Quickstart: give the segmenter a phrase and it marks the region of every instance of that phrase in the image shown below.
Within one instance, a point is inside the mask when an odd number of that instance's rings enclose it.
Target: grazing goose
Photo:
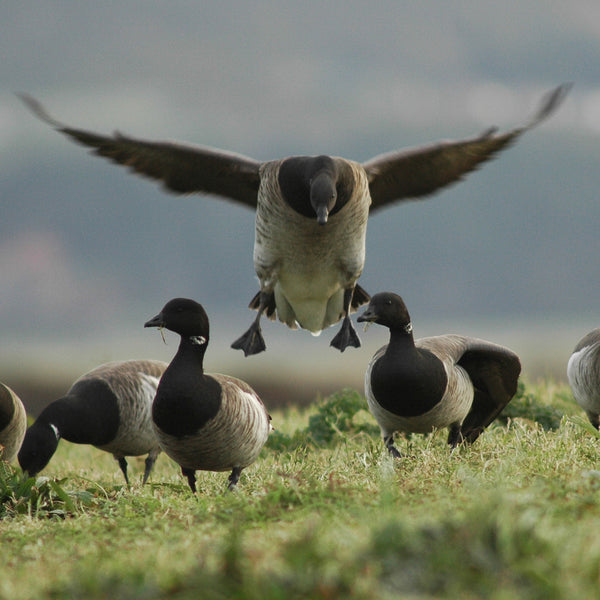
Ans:
[[[358,318],[359,322],[374,322],[389,328],[391,341],[376,352],[368,366],[365,378],[365,392],[370,410],[380,426],[384,442],[391,454],[398,458],[400,454],[393,444],[394,433],[428,433],[435,429],[449,428],[448,442],[453,448],[462,441],[473,442],[500,413],[516,392],[520,366],[519,358],[507,348],[479,339],[455,335],[445,335],[414,340],[410,316],[401,297],[393,293],[385,292],[374,295],[365,311]]]
[[[576,345],[567,365],[567,377],[576,402],[584,409],[591,423],[596,429],[600,429],[600,328],[596,328],[583,337]]]
[[[0,382],[0,458],[8,463],[13,462],[16,457],[23,440],[27,426],[26,411],[20,399],[12,389]]]
[[[110,362],[100,366],[85,374],[75,381],[65,396],[48,405],[27,432],[18,457],[22,469],[32,476],[38,473],[47,465],[57,448],[60,438],[79,444],[89,444],[114,455],[129,486],[126,457],[148,454],[142,483],[146,483],[160,450],[151,422],[151,407],[160,378],[167,366],[165,362],[153,360],[132,360],[120,362]]]
[[[193,493],[197,492],[195,470],[231,471],[228,488],[234,490],[242,470],[256,460],[271,431],[270,417],[260,398],[248,384],[231,376],[204,373],[203,366],[204,357],[209,340],[209,320],[201,304],[189,299],[177,298],[168,302],[159,314],[145,323],[145,327],[167,328],[181,336],[179,348],[160,381],[152,409],[152,419],[162,448],[181,468]]]
[[[562,101],[570,86],[562,85],[548,94],[536,115],[524,125],[499,135],[493,128],[473,138],[382,154],[364,163],[328,156],[296,156],[262,163],[247,157],[207,147],[139,140],[116,133],[111,137],[72,128],[53,119],[37,101],[26,95],[20,96],[37,116],[77,142],[92,148],[94,153],[126,166],[136,173],[161,181],[167,191],[181,194],[195,192],[218,195],[256,209],[254,265],[260,284],[260,290],[248,305],[259,312],[251,327],[231,345],[248,356],[266,349],[259,322],[263,313],[273,320],[276,316],[291,328],[301,327],[317,335],[324,329],[342,320],[342,326],[330,344],[340,350],[361,344],[348,315],[369,300],[369,295],[356,284],[364,266],[366,227],[369,214],[397,201],[426,196],[458,180],[514,142],[525,132],[550,115]]]

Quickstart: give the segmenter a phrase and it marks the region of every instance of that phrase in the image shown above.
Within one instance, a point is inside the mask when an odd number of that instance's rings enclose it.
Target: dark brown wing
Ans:
[[[518,137],[552,114],[560,104],[570,89],[571,84],[565,84],[556,88],[545,97],[539,110],[530,123],[497,136],[494,128],[475,138],[457,141],[446,141],[418,148],[396,151],[378,156],[362,164],[367,173],[372,201],[371,211],[377,210],[391,203],[399,200],[422,197],[461,179],[468,173],[516,141]]]
[[[213,194],[235,200],[251,207],[256,208],[259,183],[259,162],[245,156],[205,147],[168,142],[155,142],[132,139],[117,132],[111,137],[97,134],[68,127],[52,118],[38,101],[29,96],[21,94],[20,97],[37,116],[77,142],[92,148],[93,153],[107,158],[114,162],[128,167],[134,172],[162,182],[165,188],[169,191],[182,194],[195,192]]]
[[[465,440],[470,443],[475,441],[487,426],[491,424],[510,401],[516,392],[521,366],[518,356],[508,349],[482,340],[472,340],[467,349],[457,364],[465,369],[473,383],[475,394],[472,406],[462,425],[462,433]]]

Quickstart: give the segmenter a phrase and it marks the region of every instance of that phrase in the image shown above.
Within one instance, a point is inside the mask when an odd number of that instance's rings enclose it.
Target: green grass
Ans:
[[[402,598],[488,598],[492,599],[596,597],[600,583],[600,475],[598,455],[600,440],[590,431],[565,385],[545,382],[521,388],[507,417],[488,429],[473,446],[448,451],[445,432],[396,441],[404,456],[399,462],[388,457],[361,395],[348,389],[319,401],[309,410],[272,411],[276,433],[256,464],[243,472],[237,493],[225,493],[227,474],[198,473],[199,496],[193,497],[174,463],[161,454],[149,485],[140,486],[143,459],[130,459],[133,489],[125,489],[120,471],[112,457],[95,449],[63,442],[41,479],[27,482],[17,471],[0,472],[0,598],[148,599],[227,598],[271,599]]]

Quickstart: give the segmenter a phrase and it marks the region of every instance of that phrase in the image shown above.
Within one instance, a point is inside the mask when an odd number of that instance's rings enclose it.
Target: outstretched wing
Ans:
[[[369,187],[372,200],[371,211],[375,211],[393,202],[401,200],[422,197],[461,179],[468,173],[476,169],[482,163],[494,157],[497,153],[511,145],[524,133],[551,115],[558,107],[570,89],[571,84],[563,84],[547,94],[535,116],[525,125],[502,134],[496,134],[496,128],[490,129],[478,137],[457,141],[446,141],[413,149],[397,151],[380,155],[362,164],[369,179]]]
[[[38,117],[78,143],[92,148],[93,153],[107,158],[116,163],[129,167],[133,172],[162,182],[166,190],[181,194],[198,192],[217,195],[237,201],[254,208],[256,207],[259,184],[259,162],[245,156],[206,147],[169,142],[156,142],[133,139],[116,132],[110,137],[68,127],[52,118],[37,100],[21,93],[20,97],[25,103]]]
[[[473,384],[475,392],[472,406],[462,425],[462,432],[464,439],[468,442],[474,442],[488,425],[494,421],[510,401],[516,392],[521,366],[518,356],[505,347],[481,340],[472,339],[468,341],[467,349],[457,363],[466,370]]]

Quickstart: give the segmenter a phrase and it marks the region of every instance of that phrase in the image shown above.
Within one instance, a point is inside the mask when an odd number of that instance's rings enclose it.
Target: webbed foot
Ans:
[[[336,348],[342,352],[349,346],[358,348],[362,345],[350,318],[347,316],[343,319],[341,329],[332,340],[330,346]]]
[[[245,333],[231,344],[232,349],[241,349],[246,357],[250,355],[254,355],[266,350],[266,345],[259,326],[255,321]]]

